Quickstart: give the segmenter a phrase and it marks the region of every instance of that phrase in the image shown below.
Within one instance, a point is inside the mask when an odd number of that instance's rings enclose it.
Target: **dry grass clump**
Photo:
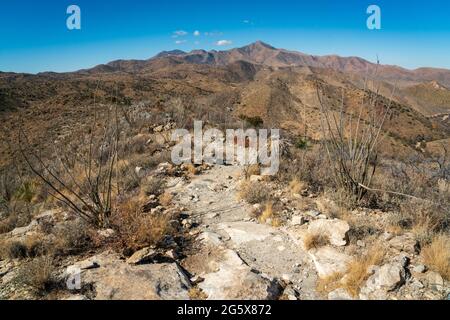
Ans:
[[[344,274],[337,272],[326,277],[318,279],[316,285],[316,291],[323,296],[326,296],[331,292],[342,287],[340,282]]]
[[[27,237],[24,241],[15,240],[5,241],[0,244],[1,257],[5,258],[14,259],[21,259],[32,258],[47,254],[50,248],[49,244],[42,235],[37,234]]]
[[[31,287],[36,290],[42,292],[48,292],[51,288],[55,281],[54,275],[55,271],[55,268],[53,264],[53,258],[49,256],[43,256],[34,259],[30,261],[21,267],[15,279],[16,282],[22,285],[26,285]]]
[[[450,236],[441,234],[434,237],[433,241],[427,246],[423,248],[421,254],[426,265],[438,273],[447,280],[450,280]]]
[[[56,237],[52,244],[54,252],[59,255],[65,255],[78,254],[86,250],[92,246],[93,242],[92,235],[94,231],[92,231],[90,226],[85,222],[81,220],[77,220],[73,221],[70,221],[63,224],[57,226],[51,233]]]
[[[195,300],[200,301],[205,300],[208,298],[206,294],[199,288],[197,287],[193,287],[188,291],[189,299],[191,300]]]
[[[159,198],[159,202],[162,206],[167,207],[172,203],[173,197],[171,193],[167,191],[166,190]]]
[[[244,167],[244,175],[246,180],[248,180],[251,176],[256,175],[260,175],[261,173],[261,168],[259,164],[251,164],[253,165],[248,165]]]
[[[317,249],[326,246],[330,244],[330,240],[328,236],[329,235],[314,233],[307,233],[304,238],[303,241],[304,246],[306,250]]]
[[[194,166],[193,164],[189,163],[185,165],[184,168],[188,174],[193,175],[193,176],[198,174],[199,173],[199,169]]]
[[[171,235],[175,231],[169,222],[174,218],[173,216],[164,214],[156,214],[152,215],[143,213],[141,210],[141,205],[137,199],[130,199],[119,205],[117,213],[113,216],[113,224],[118,233],[118,241],[120,246],[135,251],[150,246],[159,244],[166,235]]]
[[[299,178],[294,177],[290,182],[288,187],[291,194],[300,194],[301,191],[305,190],[306,186],[306,184],[298,179]]]
[[[435,234],[447,231],[450,225],[450,211],[437,203],[427,202],[416,200],[405,200],[400,205],[399,211],[391,215],[388,221],[389,227],[392,230],[398,230],[399,233],[402,230],[407,230],[413,232],[419,242],[423,245],[431,242]]]
[[[358,257],[349,263],[345,276],[342,281],[342,287],[348,291],[352,296],[357,297],[359,293],[361,287],[370,276],[369,271],[370,266],[381,265],[384,259],[385,255],[384,249],[380,246],[373,246],[365,255]]]
[[[148,177],[148,178],[143,181],[142,180],[141,188],[141,192],[146,196],[154,195],[158,196],[162,194],[164,192],[165,186],[165,182],[162,178],[156,177]]]
[[[263,203],[267,201],[270,195],[270,191],[268,187],[263,184],[259,182],[253,182],[246,181],[241,184],[241,187],[239,193],[239,197],[247,202],[251,204]]]
[[[377,245],[370,249],[366,254],[356,258],[349,263],[347,269],[344,273],[335,273],[323,279],[319,279],[316,286],[316,290],[320,293],[325,296],[329,293],[339,288],[343,288],[354,297],[358,296],[362,286],[370,276],[369,272],[370,266],[380,265],[382,264],[385,256],[385,251],[381,246]]]

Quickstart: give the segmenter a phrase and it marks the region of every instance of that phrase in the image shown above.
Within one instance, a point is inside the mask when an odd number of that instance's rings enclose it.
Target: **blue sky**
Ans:
[[[28,72],[33,73],[44,71],[72,71],[119,59],[147,59],[163,50],[181,49],[187,51],[197,48],[223,50],[245,45],[259,39],[276,47],[300,51],[311,54],[338,54],[344,56],[360,56],[374,62],[377,53],[383,64],[395,64],[410,68],[425,66],[450,68],[450,2],[446,0],[409,1],[391,0],[299,0],[253,1],[235,0],[219,1],[189,0],[154,1],[132,0],[57,0],[53,1],[31,0],[2,1],[0,5],[0,71]],[[371,3],[381,7],[382,30],[368,30],[366,26],[366,9]],[[68,30],[66,26],[66,9],[71,3],[81,7],[81,30]],[[176,36],[175,31],[185,31],[185,35]]]

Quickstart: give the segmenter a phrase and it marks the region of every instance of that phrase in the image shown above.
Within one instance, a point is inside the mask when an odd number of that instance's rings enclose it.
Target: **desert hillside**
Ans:
[[[316,56],[280,49],[259,41],[244,47],[223,51],[165,51],[147,60],[119,60],[76,72],[28,74],[0,73],[0,278],[0,299],[125,300],[129,299],[224,300],[300,300],[318,299],[341,300],[365,299],[443,300],[450,295],[450,70],[427,68],[412,70],[369,62],[358,57]],[[233,129],[280,129],[280,164],[276,175],[264,176],[262,164],[244,165],[234,158],[228,163],[174,164],[171,155],[175,142],[170,138],[177,128],[192,132],[195,120],[203,121],[204,128]],[[240,145],[248,152],[253,147],[244,139]],[[240,141],[224,141],[234,148]]]

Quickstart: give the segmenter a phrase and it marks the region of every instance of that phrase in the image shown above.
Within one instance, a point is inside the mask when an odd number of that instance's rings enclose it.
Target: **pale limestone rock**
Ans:
[[[157,252],[153,249],[148,247],[140,250],[134,253],[131,257],[127,259],[127,263],[130,264],[134,264],[134,265],[146,263],[152,261],[152,260],[157,254]]]
[[[222,259],[216,263],[216,272],[210,273],[202,276],[204,281],[198,285],[208,297],[208,300],[262,300],[273,299],[279,295],[280,289],[278,285],[274,285],[271,281],[251,271],[251,268],[242,261],[235,251],[229,250],[224,250]]]
[[[326,235],[330,238],[330,243],[335,246],[345,246],[347,243],[347,234],[350,229],[349,224],[345,221],[336,219],[328,220],[321,219],[317,220],[311,222],[307,230],[312,234],[317,234]]]
[[[310,249],[309,253],[315,265],[319,277],[324,278],[339,272],[345,272],[347,268],[348,263],[351,261],[351,257],[344,253],[339,252],[337,249],[328,246],[317,249],[311,250]]]

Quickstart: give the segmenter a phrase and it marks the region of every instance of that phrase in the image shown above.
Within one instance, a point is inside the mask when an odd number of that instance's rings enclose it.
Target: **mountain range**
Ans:
[[[344,100],[349,111],[354,110],[367,89],[379,92],[381,104],[387,104],[389,99],[393,98],[393,114],[388,124],[391,142],[387,145],[394,153],[401,148],[411,148],[419,141],[443,140],[450,138],[450,70],[431,68],[422,68],[413,70],[370,62],[359,57],[313,56],[298,52],[275,48],[263,42],[259,41],[246,46],[225,51],[214,51],[196,50],[189,52],[178,50],[162,52],[147,60],[118,60],[89,69],[66,73],[47,72],[36,74],[0,73],[0,118],[8,132],[13,131],[19,120],[33,132],[32,137],[37,140],[64,135],[65,130],[83,123],[89,109],[85,107],[94,103],[101,104],[118,101],[128,104],[144,104],[156,112],[166,112],[171,106],[174,99],[181,99],[183,107],[193,116],[207,116],[217,121],[232,117],[260,117],[267,126],[276,126],[295,135],[304,131],[307,126],[310,136],[319,138],[320,115],[316,89],[319,83],[328,104],[334,107],[339,106],[344,91]],[[363,87],[367,77],[372,79],[368,88]]]

